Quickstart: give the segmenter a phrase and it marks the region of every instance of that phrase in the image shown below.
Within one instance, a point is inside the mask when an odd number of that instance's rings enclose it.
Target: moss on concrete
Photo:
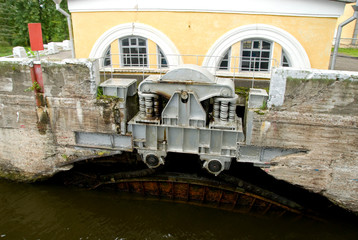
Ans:
[[[31,173],[22,171],[19,169],[15,168],[12,166],[8,166],[0,165],[0,178],[17,182],[22,182],[31,183],[45,180],[52,176],[52,174],[51,174]]]
[[[28,67],[23,65],[17,62],[5,61],[0,61],[0,68],[2,73],[8,73],[6,72],[15,73],[13,72],[17,73],[23,71],[23,70]]]
[[[246,98],[248,96],[250,89],[249,87],[236,87],[235,89],[235,93],[239,95],[240,96],[242,96]]]
[[[326,85],[330,85],[334,83],[337,80],[324,78],[322,79],[301,79],[289,77],[287,77],[287,85],[291,85],[295,86],[300,85],[306,83],[313,83],[317,84],[317,83]]]

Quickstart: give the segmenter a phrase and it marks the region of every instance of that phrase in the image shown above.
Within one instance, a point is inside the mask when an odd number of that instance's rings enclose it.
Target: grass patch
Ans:
[[[12,51],[13,47],[11,46],[5,46],[7,47],[3,46],[0,46],[0,57],[12,55],[13,54]]]
[[[120,100],[120,98],[116,96],[112,96],[104,95],[103,93],[103,89],[102,87],[98,87],[97,90],[97,95],[96,99],[99,100],[100,100],[104,101],[108,103],[114,100]]]
[[[350,56],[354,57],[358,57],[358,48],[339,48],[338,51],[338,53],[340,53]],[[333,49],[332,47],[332,51],[333,53]]]

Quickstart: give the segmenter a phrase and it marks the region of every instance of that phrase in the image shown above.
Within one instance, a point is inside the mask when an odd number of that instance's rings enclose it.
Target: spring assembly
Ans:
[[[150,96],[146,96],[145,99],[146,115],[147,118],[153,117],[153,98]]]
[[[228,121],[228,108],[229,110],[228,103],[229,105],[228,101],[221,101],[220,112],[220,120],[226,122]]]
[[[214,100],[213,113],[214,121],[219,121],[220,115],[220,103],[218,99],[216,99]]]
[[[139,106],[140,116],[143,118],[151,118],[155,116],[159,116],[160,115],[159,110],[159,99],[158,95],[154,94],[146,93],[140,93],[139,96]]]
[[[154,113],[155,117],[159,117],[160,116],[159,107],[159,100],[158,96],[155,96],[154,99]]]
[[[146,115],[145,99],[144,97],[140,96],[139,97],[139,106],[140,116],[144,118]]]
[[[237,96],[236,96],[232,98],[215,98],[214,102],[213,111],[214,120],[216,121],[220,120],[222,122],[233,122],[235,121],[236,109]]]
[[[235,100],[231,100],[229,106],[229,122],[233,122],[235,121],[236,107],[236,98],[233,99]]]

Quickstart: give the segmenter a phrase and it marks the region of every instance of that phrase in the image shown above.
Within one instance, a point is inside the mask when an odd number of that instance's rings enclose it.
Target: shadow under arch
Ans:
[[[222,56],[227,50],[230,47],[234,44],[242,40],[256,38],[268,40],[275,42],[281,45],[290,61],[292,67],[299,68],[312,68],[307,54],[305,50],[298,40],[292,35],[286,31],[280,28],[273,26],[265,24],[250,24],[233,29],[221,36],[212,46],[208,51],[202,65],[213,71],[217,68],[220,58],[217,56]]]
[[[182,59],[178,50],[174,44],[165,34],[158,30],[148,25],[140,23],[125,23],[113,27],[105,32],[98,38],[93,46],[89,56],[91,58],[100,58],[100,65],[104,64],[103,63],[103,57],[109,45],[114,41],[120,38],[133,35],[143,37],[151,40],[159,46],[166,56],[169,66],[177,66],[183,63]]]

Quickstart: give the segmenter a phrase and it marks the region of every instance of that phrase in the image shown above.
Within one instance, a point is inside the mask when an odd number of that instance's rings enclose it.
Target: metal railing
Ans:
[[[159,54],[111,54],[100,59],[100,72],[104,80],[111,78],[116,74],[125,73],[141,74],[145,75],[152,74],[165,74],[170,69],[177,67],[182,64],[194,64],[204,67],[216,76],[235,78],[270,78],[272,68],[280,67],[277,59],[271,58],[254,57],[234,56],[229,57],[227,67],[219,66],[224,56],[213,56],[189,54],[175,55],[165,55],[166,63],[163,65],[159,60],[164,58]],[[210,65],[204,64],[210,61]],[[134,61],[129,61],[130,58]]]
[[[339,47],[342,48],[358,48],[358,38],[342,38],[340,39],[340,43]],[[333,41],[333,46],[335,42],[335,38]]]

